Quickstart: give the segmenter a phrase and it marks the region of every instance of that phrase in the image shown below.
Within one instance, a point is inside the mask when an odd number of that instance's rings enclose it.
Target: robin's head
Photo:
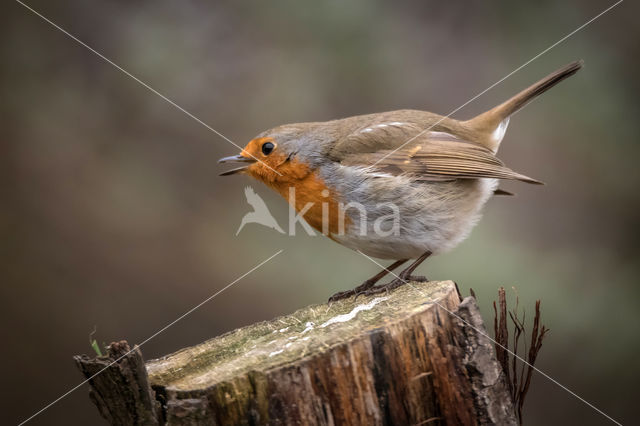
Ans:
[[[311,168],[310,159],[315,156],[309,150],[316,151],[313,147],[318,145],[310,142],[314,132],[311,130],[315,127],[313,123],[304,123],[293,125],[285,125],[262,133],[248,143],[238,155],[222,158],[219,163],[234,162],[247,164],[240,167],[221,173],[221,177],[239,173],[245,173],[266,183],[273,183],[279,181],[288,181],[294,179],[300,179],[307,175]]]

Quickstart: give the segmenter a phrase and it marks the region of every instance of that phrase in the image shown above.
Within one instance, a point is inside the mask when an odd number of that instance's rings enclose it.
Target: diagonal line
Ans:
[[[405,146],[409,143],[430,130],[441,122],[460,110],[513,75],[540,57],[566,40],[623,2],[625,0],[619,0],[585,23],[563,37],[505,76],[490,86],[444,116],[427,128],[423,130],[403,143],[403,144],[388,153],[371,165],[371,167],[376,165]]]
[[[565,386],[518,355],[492,338],[487,334],[441,304],[437,302],[431,302],[437,305],[451,315],[457,318],[480,334],[488,339],[534,370],[552,382],[566,391],[579,400],[593,409],[612,422],[620,426],[622,426],[622,424],[615,420],[604,412]],[[359,250],[357,252],[371,261],[391,274],[395,277],[411,287],[423,296],[426,297],[426,295],[410,283],[401,278],[392,271],[388,269],[372,258]]]
[[[248,271],[209,297],[186,312],[176,319],[165,326],[143,341],[132,349],[115,360],[106,366],[56,399],[51,402],[28,418],[22,421],[18,426],[23,425],[31,420],[70,394],[125,357],[135,350],[136,348],[142,346],[199,308],[251,273],[265,264],[275,257],[283,252],[283,248]]]
[[[108,58],[49,19],[20,0],[14,0],[18,3],[72,39],[114,67],[153,93],[157,95],[177,109],[225,140],[238,148],[242,151],[243,148],[221,133],[179,105],[172,100],[155,89]],[[251,154],[248,154],[257,161],[281,176],[281,174],[265,163]]]

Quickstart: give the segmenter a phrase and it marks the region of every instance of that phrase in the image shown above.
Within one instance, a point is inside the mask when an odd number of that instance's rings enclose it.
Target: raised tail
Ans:
[[[506,130],[509,121],[509,117],[523,107],[534,98],[543,93],[563,80],[576,73],[583,66],[583,61],[579,60],[571,63],[554,72],[517,94],[505,102],[484,113],[477,116],[463,123],[472,128],[477,132],[483,133],[487,135],[484,144],[495,152],[498,148]]]

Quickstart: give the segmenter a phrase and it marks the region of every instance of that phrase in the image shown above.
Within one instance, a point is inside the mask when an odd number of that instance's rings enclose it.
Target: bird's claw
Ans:
[[[429,281],[427,277],[423,276],[409,276],[405,277],[398,277],[386,284],[374,286],[370,281],[366,281],[362,284],[354,289],[335,293],[327,301],[328,304],[354,296],[354,302],[362,295],[367,296],[377,294],[384,292],[388,292],[405,284],[410,281],[425,282]]]
[[[364,293],[367,289],[371,288],[375,283],[370,280],[366,280],[360,285],[351,290],[344,291],[338,292],[332,295],[328,300],[329,304],[336,301],[348,298],[355,295],[356,299],[359,295]]]
[[[368,296],[383,293],[387,293],[392,290],[402,286],[406,284],[411,281],[423,282],[427,282],[429,281],[426,277],[422,276],[409,276],[405,277],[399,277],[394,279],[388,283],[375,286],[356,295],[357,298],[360,294]]]
[[[355,289],[350,290],[338,292],[334,294],[328,299],[327,303],[330,304],[337,301],[348,298],[352,296],[357,294]]]

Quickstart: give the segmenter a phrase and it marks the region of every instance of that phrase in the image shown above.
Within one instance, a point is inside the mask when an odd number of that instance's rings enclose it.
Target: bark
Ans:
[[[408,284],[389,294],[304,308],[290,315],[239,329],[200,344],[146,363],[146,375],[140,368],[142,357],[137,349],[133,360],[123,358],[134,373],[123,373],[124,362],[119,361],[117,371],[110,368],[92,380],[93,399],[103,416],[112,424],[221,425],[293,424],[316,425],[437,425],[516,424],[513,406],[504,375],[496,359],[492,343],[488,338],[474,298],[468,298],[461,302],[454,283],[447,281]],[[77,356],[78,367],[87,375],[96,369],[86,369],[97,361]],[[108,373],[110,378],[98,379]]]
[[[76,364],[90,384],[90,398],[98,408],[102,416],[112,425],[159,425],[160,404],[156,399],[148,381],[148,376],[141,352],[136,345],[132,351],[126,341],[112,343],[109,347],[107,356],[91,359],[85,355],[74,357]]]

